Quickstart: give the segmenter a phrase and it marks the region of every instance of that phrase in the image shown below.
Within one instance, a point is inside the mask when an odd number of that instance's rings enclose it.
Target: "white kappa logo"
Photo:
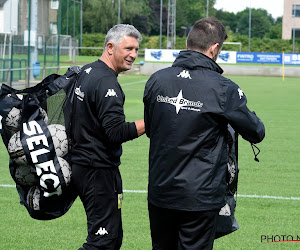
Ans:
[[[80,86],[77,88],[75,88],[75,94],[76,94],[78,99],[81,101],[83,101],[85,95],[84,92],[82,92],[80,88],[82,87]]]
[[[224,207],[223,206],[219,212],[219,215],[224,216],[230,216],[231,214],[230,208],[228,204],[227,203]]]
[[[109,97],[116,96],[117,98],[117,94],[114,89],[108,89],[108,90],[105,96],[106,97],[111,96]]]
[[[102,236],[109,233],[107,231],[105,228],[100,227],[100,229],[94,234],[96,235],[100,235]]]
[[[177,77],[186,78],[192,79],[188,70],[183,70],[179,75],[178,73]]]
[[[183,97],[182,91],[181,89],[177,97],[173,97],[171,98],[167,96],[166,97],[158,95],[157,98],[157,102],[161,102],[171,104],[175,106],[176,108],[176,113],[178,114],[180,110],[181,109],[199,112],[202,110],[200,109],[203,105],[204,104],[199,101],[191,101],[184,98]]]
[[[243,91],[239,88],[238,89],[239,98],[241,99],[244,95]]]
[[[88,75],[92,69],[90,66],[88,69],[84,70]]]

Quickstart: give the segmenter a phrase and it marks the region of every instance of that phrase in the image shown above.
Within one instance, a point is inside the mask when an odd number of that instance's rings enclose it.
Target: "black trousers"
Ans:
[[[213,249],[214,238],[216,227],[216,223],[219,211],[220,210],[206,211],[187,211],[168,209],[155,206],[149,202],[148,205],[149,214],[152,244],[153,250],[184,250],[182,249],[196,250]]]
[[[88,235],[86,240],[81,249],[104,249],[115,250],[120,249],[122,242],[123,235],[121,215],[121,203],[123,198],[122,189],[122,182],[120,173],[118,168],[95,168],[85,167],[74,164],[72,166],[72,182],[84,206],[87,218]]]

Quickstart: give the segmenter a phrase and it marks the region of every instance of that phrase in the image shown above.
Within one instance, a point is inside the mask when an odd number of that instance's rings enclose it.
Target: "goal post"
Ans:
[[[225,44],[231,45],[235,45],[239,46],[239,52],[241,52],[242,47],[242,43],[240,42],[224,42],[223,45],[227,45]]]

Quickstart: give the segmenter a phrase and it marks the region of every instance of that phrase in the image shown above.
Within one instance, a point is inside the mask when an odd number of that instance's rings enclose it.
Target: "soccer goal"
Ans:
[[[234,45],[239,46],[239,52],[241,52],[242,44],[241,42],[224,42],[223,45],[227,45],[226,44],[230,45]]]

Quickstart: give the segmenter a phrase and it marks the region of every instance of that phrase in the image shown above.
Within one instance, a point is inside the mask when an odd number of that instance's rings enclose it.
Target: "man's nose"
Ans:
[[[135,59],[136,59],[138,52],[138,51],[134,49],[134,50],[131,51],[130,56]]]

